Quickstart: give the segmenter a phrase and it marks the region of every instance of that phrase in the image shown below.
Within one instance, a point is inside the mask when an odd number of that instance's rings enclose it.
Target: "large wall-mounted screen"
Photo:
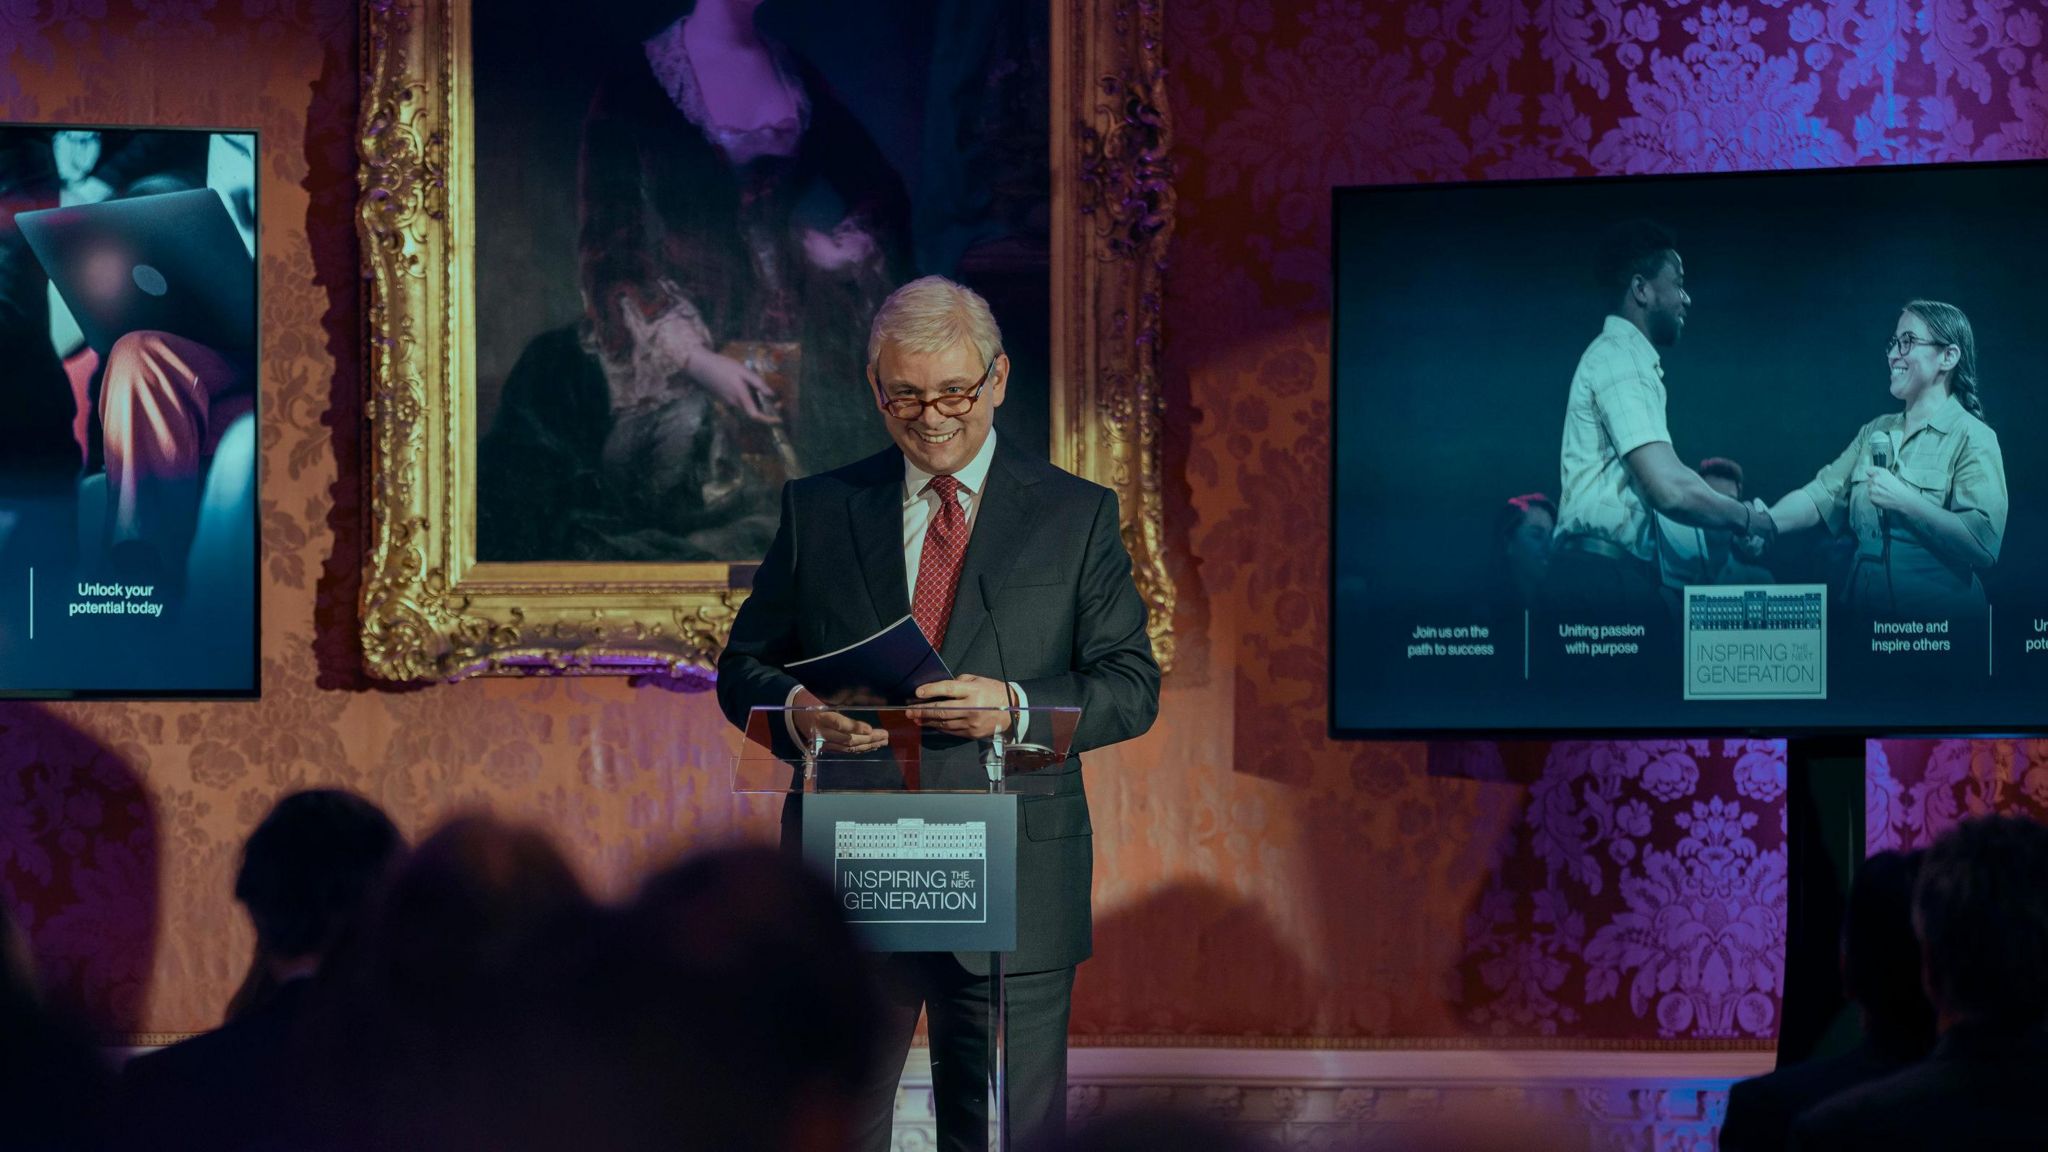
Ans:
[[[1342,189],[1334,196],[1332,728],[1342,734],[1720,732],[2015,732],[2048,730],[2048,455],[2034,443],[2048,416],[2048,164],[1946,166]]]

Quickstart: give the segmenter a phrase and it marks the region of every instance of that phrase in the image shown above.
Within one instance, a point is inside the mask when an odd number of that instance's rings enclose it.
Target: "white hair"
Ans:
[[[971,340],[982,363],[992,362],[1002,351],[1002,334],[986,300],[973,290],[939,275],[927,275],[900,286],[886,298],[875,314],[868,343],[867,366],[875,369],[884,343],[895,343],[902,351],[926,355],[943,352],[962,339]]]

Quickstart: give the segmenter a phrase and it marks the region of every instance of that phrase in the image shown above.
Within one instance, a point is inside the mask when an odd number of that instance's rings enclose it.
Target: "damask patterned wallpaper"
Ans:
[[[1339,182],[2042,154],[2048,147],[2041,5],[1982,0],[1752,1],[1472,0],[1419,3],[1168,0],[1167,31],[1181,171],[1180,227],[1166,306],[1172,508],[1184,593],[1182,659],[1153,734],[1089,760],[1097,839],[1097,952],[1077,984],[1076,1037],[1106,1043],[1736,1045],[1766,1042],[1775,1028],[1783,897],[1782,750],[1738,742],[1529,746],[1336,744],[1323,737],[1329,188]],[[772,834],[772,812],[729,796],[722,768],[732,742],[710,701],[603,681],[489,681],[426,689],[371,686],[357,672],[353,635],[363,528],[359,286],[352,218],[357,16],[350,0],[24,0],[0,9],[0,118],[259,126],[264,133],[264,698],[259,704],[0,704],[0,888],[57,978],[127,1032],[188,1032],[216,1022],[251,946],[228,891],[238,842],[280,791],[332,782],[375,796],[414,834],[461,807],[485,804],[547,825],[601,891],[623,891],[650,862],[708,840]],[[1873,752],[1873,827],[1912,843],[1982,806],[2048,808],[2048,748],[1955,742]]]

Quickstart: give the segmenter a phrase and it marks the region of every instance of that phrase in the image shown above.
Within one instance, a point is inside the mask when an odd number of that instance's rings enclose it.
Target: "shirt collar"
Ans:
[[[974,458],[953,474],[970,495],[979,494],[984,486],[993,458],[997,437],[996,431],[991,428],[988,436]],[[904,503],[909,504],[918,500],[934,476],[919,469],[905,456],[905,474]]]
[[[1934,412],[1915,434],[1930,432],[1944,437],[1953,431],[1966,412],[1958,398],[1951,394]],[[1903,411],[1893,411],[1882,417],[1886,427],[1901,436],[1905,435],[1907,417]]]
[[[1965,411],[1959,399],[1952,392],[1929,418],[1926,427],[1945,435],[1951,431]]]
[[[1609,314],[1605,319],[1603,334],[1626,343],[1631,343],[1641,351],[1650,356],[1660,378],[1663,373],[1661,356],[1656,347],[1635,324],[1620,316]]]

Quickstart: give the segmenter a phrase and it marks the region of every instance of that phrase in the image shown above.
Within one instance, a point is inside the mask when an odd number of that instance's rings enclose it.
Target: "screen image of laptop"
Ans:
[[[254,352],[254,264],[220,194],[205,188],[22,213],[16,217],[21,232],[75,317],[87,343],[104,359],[115,342],[130,331],[165,331],[229,354]]]

